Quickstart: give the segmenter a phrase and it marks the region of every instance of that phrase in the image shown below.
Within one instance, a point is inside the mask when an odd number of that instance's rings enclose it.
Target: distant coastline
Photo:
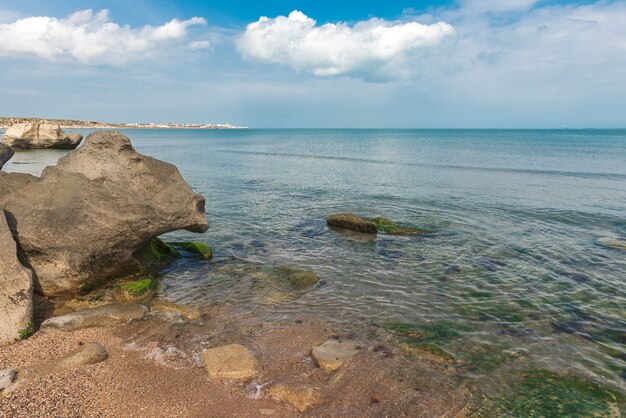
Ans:
[[[0,129],[5,129],[16,123],[31,122],[47,122],[58,125],[62,128],[69,129],[247,129],[247,127],[239,126],[228,124],[213,124],[209,123],[203,124],[177,123],[111,123],[96,121],[75,120],[65,119],[31,118],[17,117],[0,117]]]

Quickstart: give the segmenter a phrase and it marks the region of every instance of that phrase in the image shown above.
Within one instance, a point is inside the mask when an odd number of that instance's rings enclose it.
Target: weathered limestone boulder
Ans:
[[[247,348],[238,344],[233,344],[225,346],[203,350],[200,356],[211,379],[222,380],[243,381],[248,380],[256,376],[259,372],[259,365],[258,361],[252,352]]]
[[[322,344],[312,349],[311,355],[318,366],[327,371],[335,371],[341,368],[345,362],[352,358],[357,352],[357,344],[351,341],[345,342],[341,342],[334,340],[329,340]]]
[[[137,153],[128,138],[117,132],[103,131],[89,135],[83,146],[60,159],[56,165],[45,168],[40,178],[18,173],[0,173],[0,207],[4,208],[14,237],[18,243],[21,262],[35,272],[35,289],[46,296],[71,295],[110,279],[150,274],[154,255],[149,244],[154,237],[173,230],[184,229],[194,232],[204,232],[209,228],[204,212],[205,199],[195,194],[184,180],[175,166]]]
[[[2,169],[3,165],[8,161],[11,159],[15,152],[12,148],[8,146],[1,143],[0,144],[0,169]]]
[[[272,385],[269,389],[268,394],[270,398],[278,402],[283,402],[293,405],[299,412],[305,412],[308,410],[321,403],[321,396],[318,389],[308,384],[284,384],[280,383]]]
[[[60,358],[49,361],[18,368],[17,371],[17,378],[5,389],[4,393],[8,393],[25,386],[30,383],[50,375],[76,369],[85,366],[98,363],[106,360],[108,356],[106,351],[103,346],[98,343],[92,342],[83,344],[71,352]]]
[[[40,331],[47,332],[52,330],[71,331],[84,328],[107,326],[111,326],[135,320],[142,319],[148,311],[148,308],[140,304],[133,304],[113,303],[70,313],[65,315],[54,317],[46,320],[41,324]]]
[[[330,226],[342,228],[364,233],[377,234],[377,226],[372,222],[350,213],[341,213],[339,214],[332,214],[327,217],[327,224]]]
[[[14,149],[36,149],[45,148],[68,149],[75,149],[83,139],[82,135],[77,133],[67,134],[58,126],[53,124],[33,122],[27,122],[13,125],[7,129],[2,139],[3,143]]]
[[[32,301],[33,289],[33,279],[32,272],[23,266],[18,259],[16,244],[10,231],[5,218],[4,212],[0,208],[0,345],[11,343],[23,336],[31,326],[33,315],[33,305]]]

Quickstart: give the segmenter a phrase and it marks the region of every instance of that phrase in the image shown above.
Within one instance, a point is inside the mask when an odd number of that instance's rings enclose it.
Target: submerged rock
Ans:
[[[31,270],[24,267],[18,259],[16,244],[5,219],[4,212],[0,208],[0,345],[11,343],[32,333],[33,309],[33,278]]]
[[[84,366],[101,362],[107,359],[108,355],[103,346],[98,343],[92,342],[82,345],[78,348],[62,357],[51,361],[36,364],[19,368],[17,371],[17,379],[5,389],[5,394],[25,386],[32,382],[50,375],[76,369]]]
[[[335,371],[341,368],[344,364],[347,361],[357,354],[357,344],[354,342],[341,342],[334,340],[329,340],[322,344],[312,349],[311,355],[318,366],[327,371]]]
[[[268,271],[269,276],[277,278],[279,281],[290,284],[293,289],[302,289],[318,283],[319,279],[316,273],[312,271],[280,266],[282,267],[276,267]]]
[[[599,243],[604,246],[616,249],[622,250],[626,250],[626,239],[622,239],[613,237],[603,237],[598,239],[598,243]]]
[[[0,144],[0,169],[2,169],[3,165],[12,158],[12,157],[15,153],[15,151],[10,147],[1,143]]]
[[[330,226],[342,228],[364,233],[377,234],[377,229],[376,225],[372,222],[362,218],[350,213],[341,213],[339,214],[332,214],[327,217],[327,224]]]
[[[36,289],[47,296],[76,295],[80,290],[89,291],[109,279],[150,274],[155,269],[154,255],[150,248],[153,238],[170,231],[185,229],[194,232],[204,232],[209,228],[204,212],[205,198],[194,193],[184,180],[175,166],[137,153],[128,138],[119,133],[103,131],[89,135],[83,147],[60,159],[57,165],[45,168],[40,178],[17,173],[0,173],[0,206],[4,208],[14,236],[18,238],[21,258],[36,274]]]
[[[291,404],[300,412],[305,412],[308,410],[321,403],[321,398],[319,390],[311,385],[303,384],[279,384],[281,383],[270,386],[268,393],[270,398],[278,402],[285,402]]]
[[[75,149],[83,139],[82,135],[78,133],[66,134],[59,126],[46,123],[30,122],[26,122],[13,125],[7,129],[2,139],[3,143],[14,149],[36,149],[45,148],[68,149]]]
[[[151,311],[156,311],[164,313],[174,314],[179,315],[188,319],[192,321],[200,319],[202,315],[202,310],[197,306],[189,304],[182,304],[166,301],[161,300],[157,300],[152,302],[151,307]]]
[[[242,381],[248,380],[256,376],[259,372],[259,364],[253,353],[247,348],[238,344],[233,344],[229,345],[203,350],[200,356],[211,379]]]
[[[425,233],[426,232],[416,227],[402,226],[394,221],[383,217],[376,217],[370,221],[375,224],[378,232],[382,232],[393,235],[401,235],[405,236],[416,235]]]
[[[41,324],[40,330],[43,332],[54,330],[71,331],[84,328],[106,326],[110,326],[143,318],[148,311],[148,308],[140,304],[129,304],[115,303],[87,309],[48,319]]]

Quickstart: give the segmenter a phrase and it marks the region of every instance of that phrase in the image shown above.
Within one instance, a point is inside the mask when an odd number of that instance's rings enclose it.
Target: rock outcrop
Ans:
[[[16,244],[10,231],[5,218],[4,212],[0,208],[0,345],[14,342],[21,337],[25,337],[28,329],[32,328],[33,308],[32,298],[33,290],[33,279],[32,272],[23,266],[18,259]]]
[[[60,159],[57,165],[45,168],[40,178],[24,174],[0,172],[0,207],[4,207],[13,235],[19,244],[21,261],[35,272],[35,289],[46,296],[71,295],[103,283],[108,279],[149,274],[154,256],[150,243],[154,237],[173,230],[184,229],[194,232],[204,232],[209,228],[204,212],[205,198],[194,193],[184,180],[175,166],[137,153],[128,138],[119,133],[105,131],[90,134],[83,146]]]
[[[11,159],[15,152],[12,148],[8,146],[1,143],[0,144],[0,169],[2,169],[3,165],[8,161]]]
[[[74,149],[79,145],[83,138],[82,134],[76,133],[66,134],[59,126],[46,123],[34,123],[28,122],[26,123],[20,123],[13,125],[7,129],[2,139],[3,143],[14,149],[40,149],[44,148],[67,149]]]

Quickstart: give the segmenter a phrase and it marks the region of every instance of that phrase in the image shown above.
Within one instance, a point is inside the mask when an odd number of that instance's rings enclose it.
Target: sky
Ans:
[[[626,128],[626,0],[615,1],[459,0],[423,1],[385,0],[220,1],[70,0],[0,0],[0,116],[17,116],[83,119],[113,122],[227,123],[263,128]]]

